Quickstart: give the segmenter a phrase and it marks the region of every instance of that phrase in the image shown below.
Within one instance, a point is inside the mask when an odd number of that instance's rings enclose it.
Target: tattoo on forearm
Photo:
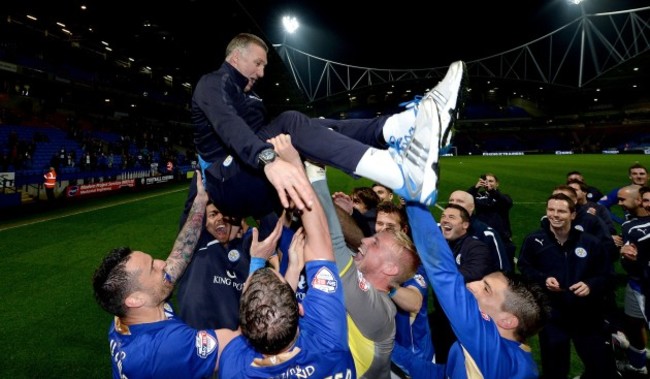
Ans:
[[[167,260],[167,266],[166,270],[172,277],[174,281],[179,278],[189,263],[191,259],[202,229],[203,221],[204,217],[205,203],[195,201],[185,224],[177,237],[172,250]]]

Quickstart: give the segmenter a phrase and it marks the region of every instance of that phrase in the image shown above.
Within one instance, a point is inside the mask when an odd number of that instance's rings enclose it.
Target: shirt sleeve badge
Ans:
[[[195,341],[195,345],[198,356],[204,359],[208,357],[218,346],[218,343],[215,337],[211,335],[205,330],[201,330],[197,332]]]
[[[326,293],[332,293],[336,291],[338,284],[334,274],[326,267],[322,267],[314,276],[311,283],[311,288],[319,290]]]

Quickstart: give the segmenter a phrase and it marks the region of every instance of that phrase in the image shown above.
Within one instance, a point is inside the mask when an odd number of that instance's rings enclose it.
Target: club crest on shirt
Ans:
[[[198,356],[204,359],[208,357],[217,347],[218,343],[215,337],[214,337],[204,330],[199,330],[197,333],[195,341],[195,345]]]
[[[587,252],[584,248],[580,247],[579,247],[575,249],[575,255],[578,257],[583,258],[587,256]]]
[[[457,265],[460,266],[461,264],[461,254],[460,254],[456,256],[455,260]]]
[[[584,232],[584,227],[581,225],[577,225],[573,228],[582,232]]]
[[[414,278],[416,282],[420,287],[425,288],[427,287],[427,284],[424,278],[421,274],[416,274],[414,277]]]
[[[239,251],[235,249],[228,251],[228,258],[230,262],[235,262],[239,260],[241,255]]]
[[[224,160],[222,164],[224,167],[228,167],[233,161],[233,157],[230,155],[228,155],[225,160]]]
[[[332,293],[336,291],[337,287],[337,282],[333,273],[326,267],[322,267],[314,276],[311,283],[311,288],[319,290],[326,293]]]
[[[358,285],[361,290],[365,292],[367,292],[368,291],[370,286],[369,284],[363,276],[363,274],[359,271],[357,271],[358,281]]]

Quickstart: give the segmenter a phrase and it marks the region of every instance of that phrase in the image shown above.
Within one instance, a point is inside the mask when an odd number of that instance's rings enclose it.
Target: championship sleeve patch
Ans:
[[[218,342],[215,337],[211,335],[205,330],[201,330],[197,332],[195,341],[195,345],[197,352],[198,356],[204,359],[208,357],[218,346]]]
[[[321,267],[318,271],[314,276],[311,283],[311,288],[317,289],[326,293],[332,293],[336,291],[338,284],[334,274],[326,267]]]

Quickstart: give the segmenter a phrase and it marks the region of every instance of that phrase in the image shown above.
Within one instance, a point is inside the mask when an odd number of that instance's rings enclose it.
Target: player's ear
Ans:
[[[389,262],[387,261],[384,266],[384,271],[387,275],[391,276],[395,276],[399,274],[399,266],[393,262]]]
[[[125,300],[125,305],[129,308],[136,308],[141,307],[145,302],[144,295],[141,291],[136,291],[129,295]]]
[[[496,320],[497,325],[498,325],[502,328],[508,330],[513,330],[517,328],[519,323],[519,321],[517,317],[510,313],[507,313],[507,312],[502,314],[500,318]]]

